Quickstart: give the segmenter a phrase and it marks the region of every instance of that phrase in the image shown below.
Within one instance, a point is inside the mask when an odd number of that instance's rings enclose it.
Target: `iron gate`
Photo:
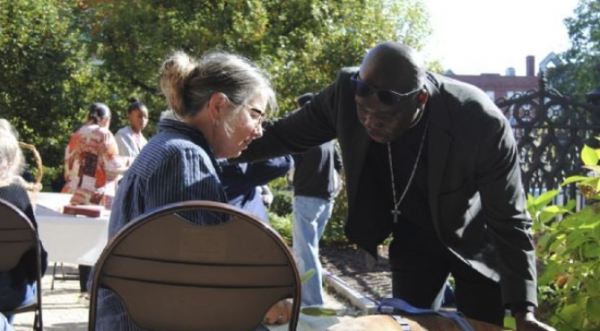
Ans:
[[[545,78],[540,74],[538,90],[532,90],[515,95],[508,99],[497,99],[496,103],[509,119],[519,148],[523,184],[525,191],[535,195],[545,191],[558,188],[566,177],[578,174],[586,174],[580,155],[581,150],[585,144],[596,147],[598,142],[594,137],[600,136],[600,107],[588,103],[584,103],[562,95],[556,90],[547,88]],[[576,185],[570,185],[564,189],[564,193],[570,200],[576,196]]]

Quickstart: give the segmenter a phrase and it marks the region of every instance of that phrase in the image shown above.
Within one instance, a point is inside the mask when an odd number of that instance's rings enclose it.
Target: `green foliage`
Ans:
[[[252,59],[271,74],[283,113],[295,108],[294,100],[297,95],[323,88],[333,80],[338,70],[345,66],[359,65],[366,51],[380,41],[399,40],[420,49],[430,32],[427,16],[421,0],[348,0],[332,1],[310,0],[203,0],[140,0],[120,1],[98,0],[0,0],[0,117],[7,118],[21,134],[22,140],[37,146],[46,166],[57,170],[48,174],[60,174],[64,150],[70,136],[84,121],[87,108],[94,101],[106,102],[113,112],[112,132],[125,124],[127,101],[132,96],[138,97],[147,104],[150,112],[150,123],[145,133],[150,137],[155,131],[160,112],[167,107],[162,96],[158,93],[158,67],[173,50],[184,50],[197,57],[209,50],[225,50],[239,53]]]
[[[287,225],[289,221],[289,238],[292,238],[292,204],[293,194],[286,180],[282,182],[286,178],[281,178],[268,184],[272,189],[274,196],[269,212],[269,219],[273,222],[272,217],[276,222],[283,223],[272,226],[277,229],[282,228],[284,232],[288,231]],[[320,242],[322,245],[326,245],[344,243],[348,242],[345,235],[344,226],[346,220],[348,207],[346,193],[345,189],[342,189],[335,202],[332,215],[329,220]],[[284,237],[288,236],[287,232],[285,235],[280,232]]]
[[[336,198],[332,214],[329,220],[321,240],[321,244],[324,245],[347,243],[348,241],[346,237],[344,229],[348,211],[348,206],[346,190],[344,187]],[[343,177],[342,181],[346,181]]]
[[[316,307],[305,307],[301,309],[301,313],[306,315],[315,316],[337,316],[337,312],[335,309]]]
[[[344,228],[348,208],[345,188],[340,193],[336,198],[332,214],[329,220],[320,242],[321,245],[327,245],[344,243],[348,242],[345,235]],[[271,205],[269,214],[274,216],[281,217],[288,219],[291,227],[292,217],[292,204],[293,194],[289,186],[283,186],[284,184],[280,182],[274,183],[274,185],[280,189],[273,189],[273,182],[269,184],[274,193],[273,203]],[[290,229],[290,239],[292,235],[291,228]],[[284,185],[288,185],[286,181]]]
[[[268,216],[271,227],[277,231],[287,244],[291,246],[293,242],[293,232],[292,215],[290,214],[283,216],[278,215],[270,211],[269,210]]]
[[[270,207],[270,211],[275,214],[279,216],[284,216],[291,215],[293,207],[292,206],[293,193],[289,190],[273,190],[273,201]]]
[[[504,327],[508,329],[515,330],[517,329],[516,324],[516,320],[511,316],[505,316],[504,321]]]
[[[600,81],[600,74],[597,69],[600,59],[600,3],[596,0],[580,0],[578,5],[574,12],[574,17],[565,19],[565,24],[567,27],[571,43],[571,47],[565,52],[558,56],[564,63],[549,71],[549,82],[557,89],[566,95],[582,98],[590,91],[596,87]]]
[[[288,181],[288,177],[287,175],[275,179],[268,183],[269,188],[273,191],[278,191],[285,190],[289,191],[290,189],[290,185]]]
[[[589,201],[589,205],[575,212],[575,201],[570,201],[564,206],[550,205],[560,190],[549,191],[536,198],[528,196],[528,209],[533,218],[537,241],[538,262],[540,267],[538,283],[540,289],[539,300],[541,304],[540,311],[543,320],[547,320],[559,330],[575,330],[588,331],[600,329],[600,198],[598,184],[598,150],[585,146],[581,153],[586,168],[592,169],[592,176],[576,176],[568,178],[562,185],[577,183],[581,193]]]
[[[21,0],[19,1],[0,1],[0,116],[9,120],[20,134],[21,140],[36,146],[42,157],[45,165],[52,167],[61,166],[66,144],[72,131],[80,125],[84,116],[84,108],[97,97],[102,101],[107,94],[105,87],[95,77],[96,68],[87,56],[85,44],[81,42],[81,34],[74,22],[74,10],[69,0]]]
[[[314,276],[316,272],[316,270],[311,268],[305,274],[301,276],[301,283],[303,284]]]
[[[104,61],[104,67],[111,75],[106,77],[111,86],[119,86],[117,99],[123,99],[134,92],[140,94],[148,101],[151,111],[165,109],[163,98],[157,94],[158,73],[157,69],[169,53],[177,48],[198,56],[210,50],[224,50],[240,53],[256,61],[271,74],[283,111],[295,109],[294,97],[306,92],[319,90],[331,82],[340,68],[359,64],[366,51],[380,41],[399,40],[418,48],[422,47],[421,42],[430,32],[424,7],[420,0],[350,0],[332,1],[310,0],[228,0],[198,1],[194,0],[164,1],[159,0],[89,1],[93,5],[90,15],[92,52]]]

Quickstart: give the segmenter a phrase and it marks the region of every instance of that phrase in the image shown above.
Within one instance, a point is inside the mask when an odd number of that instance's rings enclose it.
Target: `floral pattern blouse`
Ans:
[[[119,156],[117,144],[113,135],[109,130],[96,124],[86,124],[77,131],[71,138],[65,152],[65,177],[66,183],[61,192],[66,193],[73,193],[71,204],[82,204],[103,205],[107,210],[111,208],[116,191],[116,185],[120,173],[125,167],[125,160]]]

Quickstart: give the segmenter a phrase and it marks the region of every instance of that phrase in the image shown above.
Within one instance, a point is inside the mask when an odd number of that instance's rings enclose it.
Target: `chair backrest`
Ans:
[[[121,300],[131,319],[142,328],[152,330],[211,330],[252,330],[259,326],[269,308],[281,299],[294,298],[289,329],[296,330],[300,307],[301,280],[291,252],[278,234],[256,218],[223,203],[203,201],[189,201],[169,205],[138,218],[122,229],[109,243],[96,265],[90,301],[90,331],[95,328],[98,287],[111,289]],[[179,214],[192,211],[196,212],[223,213],[229,221],[216,225],[199,225],[183,219]]]
[[[5,272],[15,268],[23,255],[28,251],[37,247],[39,252],[39,242],[36,230],[26,215],[12,204],[0,198],[0,272]]]
[[[36,281],[37,287],[36,301],[25,306],[17,307],[9,313],[13,314],[35,310],[35,317],[33,326],[34,330],[43,330],[42,311],[42,296],[41,277],[42,273],[41,254],[41,246],[38,234],[35,228],[29,219],[23,212],[7,201],[0,199],[0,272],[6,272],[16,267],[24,254],[32,249],[35,249],[36,255]]]

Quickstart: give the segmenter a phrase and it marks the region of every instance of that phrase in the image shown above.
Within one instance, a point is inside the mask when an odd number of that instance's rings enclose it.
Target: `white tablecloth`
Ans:
[[[41,240],[48,253],[50,261],[87,265],[94,265],[107,243],[108,232],[109,212],[104,212],[101,217],[95,218],[62,214],[62,207],[70,202],[70,194],[39,192],[36,198],[36,208],[35,213]]]

